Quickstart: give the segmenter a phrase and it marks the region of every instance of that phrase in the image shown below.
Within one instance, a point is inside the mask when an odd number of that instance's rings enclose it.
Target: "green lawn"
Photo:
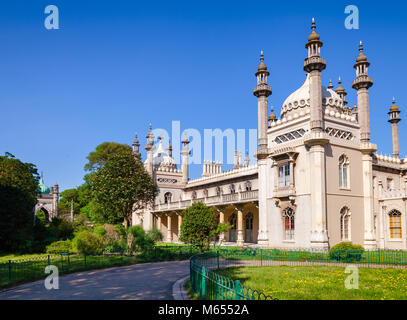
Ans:
[[[407,270],[389,268],[385,269],[363,268],[359,268],[359,289],[354,289],[350,290],[345,288],[345,278],[350,275],[345,273],[345,267],[311,266],[277,266],[275,267],[249,267],[231,268],[218,270],[215,272],[232,279],[238,279],[247,287],[260,291],[275,298],[283,300],[390,300],[407,300]]]
[[[41,253],[37,254],[0,254],[0,263],[4,262],[8,262],[10,260],[34,260],[39,258],[43,258],[48,256],[48,254],[44,253]]]

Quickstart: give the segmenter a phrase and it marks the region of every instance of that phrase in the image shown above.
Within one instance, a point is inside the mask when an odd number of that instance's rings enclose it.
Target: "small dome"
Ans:
[[[365,54],[361,53],[357,56],[356,62],[363,62],[367,61],[367,58]]]
[[[268,118],[270,120],[275,120],[276,118],[276,114],[272,113],[271,113]]]
[[[267,67],[263,62],[263,61],[259,64],[258,69],[258,71],[267,71]]]
[[[308,40],[311,41],[320,40],[320,38],[319,34],[314,31],[308,36]]]
[[[393,104],[390,109],[390,112],[398,112],[399,110],[398,106],[395,105],[395,98],[393,98]]]
[[[44,184],[43,180],[44,179],[40,178],[39,182],[39,186],[38,189],[41,194],[49,194],[50,192],[50,188]]]

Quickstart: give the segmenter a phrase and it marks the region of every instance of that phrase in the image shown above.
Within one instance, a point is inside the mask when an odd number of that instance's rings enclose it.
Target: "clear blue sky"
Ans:
[[[407,115],[406,64],[407,5],[401,1],[210,1],[75,1],[41,1],[3,0],[0,5],[0,104],[1,108],[0,153],[8,151],[24,161],[35,163],[48,185],[59,183],[61,190],[81,185],[87,154],[100,143],[110,141],[131,144],[135,131],[139,133],[143,148],[149,122],[156,128],[171,129],[171,120],[181,120],[181,130],[188,128],[221,128],[257,128],[257,104],[252,92],[260,50],[264,50],[266,63],[271,71],[269,81],[273,91],[270,101],[278,115],[284,99],[304,81],[303,60],[307,54],[304,46],[310,31],[311,18],[316,17],[317,29],[323,42],[322,55],[327,61],[327,68],[323,73],[324,84],[341,76],[351,105],[356,102],[351,82],[354,78],[353,66],[358,50],[359,40],[363,40],[371,66],[369,72],[375,82],[370,91],[371,125],[372,139],[383,153],[391,154],[391,130],[386,118],[393,94],[402,110],[400,128],[402,157],[407,154]],[[360,12],[360,30],[348,30],[344,28],[345,5],[356,4]],[[45,7],[50,4],[58,5],[60,17],[60,30],[44,29]],[[191,178],[199,176],[202,170],[195,166],[191,171]]]

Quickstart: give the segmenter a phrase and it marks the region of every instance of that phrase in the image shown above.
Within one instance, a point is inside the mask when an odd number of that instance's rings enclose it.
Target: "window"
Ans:
[[[341,236],[341,240],[344,241],[348,241],[351,239],[350,236],[350,210],[346,207],[345,207],[341,209],[340,214],[340,222]]]
[[[252,184],[249,180],[246,184],[246,191],[251,191],[252,187]]]
[[[393,239],[401,239],[402,237],[401,218],[401,214],[400,212],[396,210],[392,210],[389,214],[389,222],[390,238]]]
[[[217,196],[220,196],[221,192],[221,189],[218,185],[216,188],[216,192]]]
[[[339,184],[340,188],[349,188],[349,159],[344,155],[342,155],[339,159]]]
[[[230,187],[230,191],[231,193],[235,193],[236,191],[235,185],[233,183]]]
[[[278,167],[278,187],[288,187],[290,184],[290,166],[291,165],[288,164]]]
[[[197,194],[196,191],[193,191],[192,194],[192,199],[196,199],[197,198]]]
[[[392,178],[387,178],[387,190],[390,190],[388,191],[394,190],[394,182]]]
[[[285,240],[294,240],[294,232],[295,228],[294,217],[294,210],[291,208],[286,208],[288,209],[284,210],[284,222],[285,236]]]
[[[164,203],[166,203],[166,204],[171,202],[171,200],[172,194],[169,192],[168,192],[164,194]]]

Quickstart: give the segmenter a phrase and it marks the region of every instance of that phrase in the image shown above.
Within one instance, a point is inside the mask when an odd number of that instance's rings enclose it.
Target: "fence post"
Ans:
[[[48,255],[48,265],[50,265],[50,255]]]
[[[9,260],[9,267],[8,265],[9,273],[9,281],[11,281],[12,277],[12,267],[11,260]]]
[[[206,294],[205,281],[206,274],[205,267],[202,267],[201,277],[202,275],[201,284],[201,296],[204,298]]]
[[[235,283],[235,300],[240,300],[240,294],[241,288],[241,284],[239,280],[236,280]]]
[[[263,252],[262,248],[260,248],[260,252],[261,262],[261,267],[263,264]]]
[[[84,252],[84,264],[86,267],[86,254]]]
[[[217,268],[218,270],[220,266],[219,265],[219,250],[217,250]]]

